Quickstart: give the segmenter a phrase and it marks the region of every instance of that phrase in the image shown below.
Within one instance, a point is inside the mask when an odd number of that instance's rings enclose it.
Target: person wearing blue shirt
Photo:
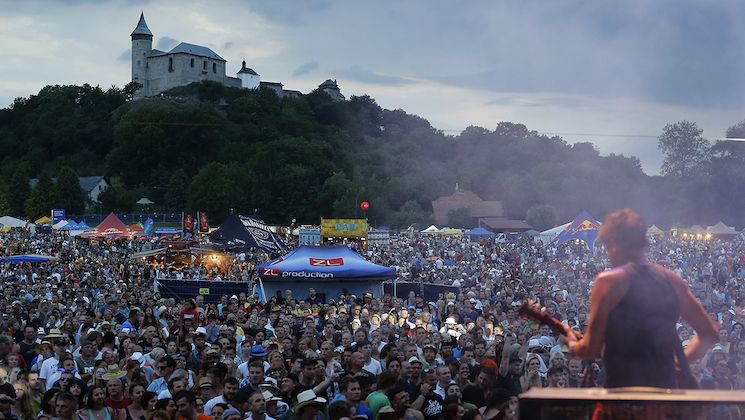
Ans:
[[[338,401],[346,401],[356,408],[356,413],[358,417],[365,416],[368,420],[372,420],[372,410],[360,402],[361,396],[361,387],[358,379],[351,375],[349,375],[342,378],[339,384],[340,394],[336,395],[331,401],[331,403]]]

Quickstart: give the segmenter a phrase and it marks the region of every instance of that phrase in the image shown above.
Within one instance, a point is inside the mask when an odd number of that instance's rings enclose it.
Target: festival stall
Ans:
[[[265,298],[272,296],[278,291],[289,289],[302,296],[312,286],[318,293],[336,299],[345,288],[349,293],[361,296],[365,293],[371,293],[378,298],[382,296],[382,281],[395,278],[396,268],[382,266],[372,263],[346,246],[302,246],[282,257],[258,266],[260,287]]]
[[[599,233],[601,222],[593,218],[588,212],[583,210],[570,224],[567,228],[562,231],[553,241],[557,246],[572,241],[580,241],[586,244],[590,251],[594,253],[595,250],[594,245]]]
[[[720,220],[718,223],[712,226],[708,226],[706,229],[707,233],[718,239],[723,239],[727,240],[732,239],[738,235],[738,232],[733,228],[726,225]]]
[[[283,241],[275,234],[263,220],[256,215],[248,216],[244,216],[233,214],[227,218],[223,224],[210,235],[209,242],[217,245],[223,249],[230,250],[237,250],[254,248],[258,248],[270,253],[275,253],[279,254],[286,251],[287,247]]]
[[[542,242],[545,245],[550,243],[560,234],[568,228],[572,224],[569,222],[544,231],[543,231],[536,235],[534,240]]]
[[[440,230],[434,225],[432,225],[427,228],[421,231],[421,233],[428,234],[439,234]]]
[[[465,235],[468,239],[473,240],[478,240],[482,239],[495,238],[496,234],[488,230],[481,227],[476,227],[466,232]]]
[[[45,255],[31,254],[26,254],[24,255],[17,255],[4,257],[0,257],[0,263],[45,263],[58,261],[59,258],[57,257]]]
[[[655,225],[653,225],[647,229],[647,235],[654,236],[663,236],[665,232],[661,229]]]
[[[30,228],[34,225],[23,220],[10,216],[4,216],[0,218],[0,231],[6,232],[17,229],[23,229]]]
[[[117,240],[132,238],[136,234],[130,230],[128,226],[123,223],[114,213],[110,213],[93,231],[76,236],[76,238],[94,240],[116,241]]]

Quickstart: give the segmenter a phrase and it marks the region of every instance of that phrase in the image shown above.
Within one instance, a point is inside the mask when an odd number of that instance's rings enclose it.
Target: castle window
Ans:
[[[203,60],[203,70],[206,70],[207,68],[207,61],[205,60]]]
[[[137,66],[139,67],[141,64],[140,60],[137,60]]]
[[[213,63],[212,65],[212,69],[213,73],[216,73],[216,63]]]
[[[190,61],[190,65],[193,69],[195,61],[194,58],[191,58]]]
[[[173,58],[171,57],[169,57],[169,66],[168,70],[169,72],[173,72],[174,71],[173,64]]]

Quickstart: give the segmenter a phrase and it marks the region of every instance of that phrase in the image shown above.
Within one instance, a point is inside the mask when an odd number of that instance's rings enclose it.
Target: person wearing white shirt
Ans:
[[[275,420],[275,419],[266,414],[266,401],[264,395],[260,392],[256,392],[249,397],[249,410],[246,414],[245,420]]]

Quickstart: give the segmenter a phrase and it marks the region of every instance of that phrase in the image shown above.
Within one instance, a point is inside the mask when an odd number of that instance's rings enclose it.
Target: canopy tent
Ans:
[[[68,221],[63,219],[52,225],[52,228],[56,230],[58,230],[68,224]]]
[[[720,238],[727,238],[736,236],[738,233],[735,229],[726,225],[720,220],[718,223],[712,226],[708,226],[706,229],[706,232]]]
[[[551,242],[562,232],[568,228],[571,224],[571,221],[562,225],[558,226],[539,233],[535,238],[535,240],[540,241],[544,244],[547,244]]]
[[[360,296],[368,292],[378,297],[382,296],[382,281],[392,279],[396,276],[396,269],[375,264],[369,261],[346,246],[302,246],[282,257],[259,265],[258,269],[260,282],[264,297],[272,296],[278,291],[288,289],[305,292],[310,287],[315,288],[317,292],[336,298],[345,287],[350,293]]]
[[[58,257],[44,255],[30,254],[24,255],[17,255],[5,257],[0,257],[0,263],[44,263],[57,261]]]
[[[458,237],[463,236],[463,232],[461,229],[451,228],[445,228],[447,229],[442,229],[439,233],[440,235],[445,236],[451,236]]]
[[[578,240],[584,242],[593,253],[594,251],[594,245],[598,235],[601,223],[592,217],[588,212],[583,210],[571,223],[568,227],[559,234],[553,241],[558,245],[574,240]]]
[[[476,227],[466,232],[465,234],[469,239],[473,239],[492,238],[496,236],[496,234],[488,230],[481,227]]]
[[[26,221],[10,216],[4,216],[0,218],[0,228],[4,229],[21,228],[25,228],[28,224]]]
[[[287,250],[287,247],[281,239],[270,230],[268,225],[256,215],[250,216],[243,216],[233,214],[228,217],[222,225],[211,234],[209,238],[210,242],[217,244],[225,248],[231,249],[238,248],[259,248],[267,252],[283,252]]]
[[[436,234],[440,232],[440,231],[435,225],[431,225],[431,226],[421,231],[421,233],[434,234]]]
[[[655,225],[652,225],[652,226],[648,228],[647,233],[649,235],[655,236],[659,236],[664,235],[664,231]]]
[[[49,224],[53,223],[51,222],[54,220],[47,216],[43,216],[35,221],[35,224],[40,225],[44,225]]]
[[[58,227],[57,230],[62,231],[68,231],[77,230],[77,224],[74,220],[70,220],[65,223],[65,224]]]
[[[84,239],[99,239],[114,240],[127,238],[131,236],[133,232],[113,213],[110,213],[93,231],[77,236]]]

